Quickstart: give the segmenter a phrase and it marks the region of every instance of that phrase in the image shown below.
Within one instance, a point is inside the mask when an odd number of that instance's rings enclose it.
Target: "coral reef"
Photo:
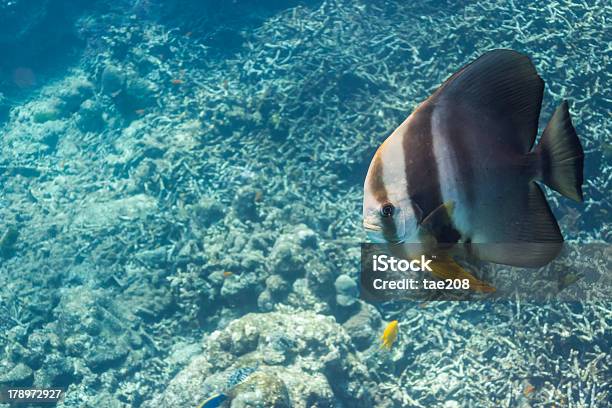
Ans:
[[[610,353],[612,318],[609,305],[611,228],[609,118],[609,50],[606,28],[612,9],[606,2],[560,1],[536,7],[528,2],[384,2],[331,0],[262,6],[261,15],[241,17],[245,1],[223,4],[231,23],[214,13],[205,16],[152,2],[118,2],[83,14],[76,25],[82,53],[64,61],[62,75],[38,78],[37,87],[19,87],[20,78],[2,74],[0,112],[0,385],[66,386],[66,398],[57,407],[194,406],[213,393],[228,391],[228,379],[240,369],[257,368],[231,388],[234,406],[444,406],[604,406],[610,398]],[[371,156],[383,138],[450,73],[486,49],[510,47],[529,54],[547,83],[542,118],[547,118],[562,98],[568,99],[586,154],[585,204],[575,204],[546,193],[578,264],[595,259],[583,272],[581,284],[601,283],[583,299],[528,301],[519,298],[487,302],[396,302],[372,305],[358,299],[357,286],[360,259],[362,182]],[[399,338],[390,351],[380,350],[380,332],[390,320],[399,320]],[[22,30],[32,30],[44,18],[35,12]],[[0,28],[0,41],[22,33]],[[181,29],[166,13],[180,13]]]

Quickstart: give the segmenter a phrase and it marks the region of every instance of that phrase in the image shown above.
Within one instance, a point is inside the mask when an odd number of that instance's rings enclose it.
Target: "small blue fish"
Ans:
[[[250,375],[256,371],[258,367],[256,366],[254,367],[242,367],[232,372],[227,381],[226,386],[226,393],[220,393],[213,396],[209,398],[200,404],[197,408],[218,408],[228,399],[232,389],[238,385],[244,382]]]
[[[228,398],[228,396],[222,393],[221,393],[209,398],[203,402],[197,407],[199,408],[217,408],[221,406]]]

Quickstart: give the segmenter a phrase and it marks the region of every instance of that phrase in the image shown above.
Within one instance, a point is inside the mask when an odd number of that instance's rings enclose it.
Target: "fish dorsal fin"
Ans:
[[[503,123],[516,140],[508,141],[522,153],[527,153],[533,146],[537,133],[539,116],[543,94],[544,84],[527,56],[512,50],[499,49],[488,52],[464,67],[448,79],[444,83],[433,95],[436,104],[441,103],[459,104],[468,108],[476,114],[487,114],[498,123]]]

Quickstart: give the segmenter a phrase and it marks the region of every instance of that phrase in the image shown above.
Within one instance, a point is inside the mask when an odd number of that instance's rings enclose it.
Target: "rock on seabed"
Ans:
[[[353,349],[350,338],[342,327],[333,318],[313,313],[288,310],[263,314],[252,313],[231,322],[225,329],[213,332],[204,339],[204,352],[193,359],[191,363],[171,380],[167,389],[157,397],[146,403],[146,407],[162,407],[193,406],[213,394],[224,390],[226,377],[237,368],[259,364],[257,371],[229,393],[233,395],[231,407],[255,406],[268,407],[337,407],[341,401],[350,401],[353,407],[371,407],[374,395],[370,395],[367,384],[371,381],[366,368],[361,362],[357,352]],[[270,356],[279,355],[279,364],[275,364]]]

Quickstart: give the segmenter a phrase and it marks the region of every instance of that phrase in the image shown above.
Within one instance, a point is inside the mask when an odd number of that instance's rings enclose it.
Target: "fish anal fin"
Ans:
[[[495,292],[496,289],[492,286],[485,282],[480,280],[457,264],[450,256],[442,255],[438,255],[436,259],[430,264],[432,271],[432,275],[437,278],[442,280],[449,279],[467,279],[470,285],[470,289],[479,292],[488,293]]]
[[[477,252],[477,257],[483,260],[503,264],[522,267],[540,267],[545,265],[555,258],[562,249],[563,239],[560,230],[553,214],[540,187],[534,182],[530,182],[526,193],[517,194],[513,199],[522,201],[516,201],[516,205],[511,206],[513,212],[506,215],[508,222],[502,222],[492,225],[488,233],[487,244],[476,245],[472,246]]]

